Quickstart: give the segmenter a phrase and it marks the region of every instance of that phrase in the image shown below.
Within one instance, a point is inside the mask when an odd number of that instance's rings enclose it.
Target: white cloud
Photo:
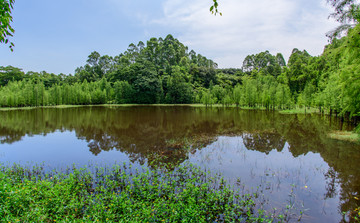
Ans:
[[[210,58],[219,63],[220,67],[241,67],[242,62],[245,57],[250,54],[255,54],[267,50],[274,54],[278,52],[283,53],[284,57],[288,58],[293,48],[306,49],[311,55],[320,55],[327,40],[324,34],[333,28],[336,24],[327,18],[332,9],[325,4],[325,0],[321,1],[305,0],[227,0],[219,1],[219,8],[224,16],[214,16],[208,11],[212,1],[208,0],[199,0],[195,1],[185,0],[166,0],[163,4],[163,17],[149,21],[149,24],[161,26],[165,29],[172,30],[177,33],[176,37],[190,48]]]

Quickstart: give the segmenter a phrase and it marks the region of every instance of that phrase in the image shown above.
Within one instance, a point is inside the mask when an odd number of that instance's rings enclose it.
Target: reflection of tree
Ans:
[[[92,153],[93,154],[96,156],[102,151],[100,146],[96,143],[92,143],[92,142],[88,144],[88,147],[91,149],[89,149]]]
[[[1,144],[6,143],[10,144],[21,140],[25,134],[21,131],[14,130],[10,128],[2,127],[0,125],[0,142]]]
[[[338,141],[330,140],[331,143],[327,144],[327,148],[322,151],[321,155],[331,168],[334,173],[329,173],[330,179],[325,175],[328,180],[327,189],[335,190],[339,191],[341,203],[340,212],[346,212],[349,210],[353,210],[360,206],[360,200],[358,200],[354,197],[359,197],[360,193],[360,185],[359,168],[360,160],[359,145],[351,145],[351,144]],[[334,189],[332,189],[332,180],[335,173],[336,183]],[[336,188],[336,186],[341,187],[342,188]]]
[[[0,114],[0,143],[11,143],[21,140],[24,135],[46,134],[56,131],[75,131],[78,138],[87,141],[90,152],[96,155],[104,151],[117,150],[126,154],[132,162],[136,161],[142,164],[148,162],[157,165],[163,162],[173,165],[177,165],[187,159],[190,154],[214,141],[218,135],[242,135],[244,144],[248,149],[262,152],[267,154],[274,149],[281,151],[284,147],[286,141],[289,145],[289,150],[295,157],[310,152],[319,153],[330,167],[325,176],[327,180],[325,199],[333,197],[339,192],[342,200],[341,211],[347,211],[360,205],[359,201],[353,198],[360,195],[360,179],[359,174],[360,154],[357,146],[328,139],[326,133],[331,128],[338,128],[339,122],[331,118],[315,115],[283,115],[273,112],[241,110],[236,108],[151,107],[133,107],[129,108],[121,107],[108,108],[98,107],[80,107],[65,109],[40,109],[7,111]],[[349,130],[345,123],[342,127]]]
[[[93,126],[82,128],[76,131],[77,137],[87,141],[91,152],[96,155],[103,151],[107,151],[115,149],[120,151],[126,153],[131,161],[143,163],[147,160],[155,159],[153,154],[161,155],[163,157],[167,157],[166,160],[174,163],[178,163],[176,159],[184,161],[189,151],[187,147],[191,147],[194,149],[214,141],[215,137],[211,137],[209,141],[209,136],[216,136],[219,123],[213,122],[209,123],[208,121],[198,123],[188,122],[190,123],[179,122],[175,123],[171,122],[165,117],[153,117],[156,119],[144,119],[140,116],[135,119],[139,122],[124,125],[112,122],[113,126],[103,125],[102,128]]]
[[[327,129],[326,125],[323,124],[324,120],[318,118],[321,116],[312,117],[309,115],[298,115],[293,117],[293,121],[292,119],[288,124],[288,128],[285,134],[285,136],[290,146],[289,151],[296,157],[305,154],[310,151],[318,151],[324,147],[324,143],[327,137],[326,135]]]
[[[263,153],[267,154],[274,149],[281,152],[284,147],[286,141],[285,140],[280,134],[276,133],[266,132],[262,132],[264,133],[244,134],[242,135],[244,143],[247,149],[252,150],[263,152]]]
[[[324,195],[325,199],[331,198],[335,197],[337,193],[337,189],[336,187],[338,182],[337,181],[337,175],[336,171],[332,168],[328,168],[330,169],[324,175],[327,183],[326,186],[326,194]]]
[[[95,107],[83,107],[64,109],[42,109],[4,111],[0,117],[0,136],[4,139],[1,143],[8,143],[18,140],[27,135],[45,134],[56,131],[75,131],[78,138],[88,142],[89,150],[95,155],[105,151],[116,149],[127,154],[132,161],[144,162],[155,157],[162,156],[175,163],[186,159],[189,153],[214,141],[218,135],[240,135],[245,131],[250,132],[259,129],[270,129],[274,123],[274,119],[265,112],[244,111],[236,109],[216,108],[166,107],[137,107],[125,108],[121,107],[107,108],[93,106]],[[255,123],[251,120],[260,120]]]

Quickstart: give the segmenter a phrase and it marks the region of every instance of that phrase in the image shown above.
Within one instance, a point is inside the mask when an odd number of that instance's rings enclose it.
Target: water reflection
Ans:
[[[42,135],[58,132],[75,132],[77,138],[86,142],[88,150],[95,156],[99,156],[106,151],[119,152],[126,155],[131,162],[142,164],[158,164],[162,162],[178,165],[186,160],[202,157],[201,162],[208,165],[213,158],[212,153],[216,153],[218,161],[213,166],[221,164],[222,168],[231,172],[231,167],[237,169],[241,167],[246,170],[243,174],[255,175],[256,166],[266,157],[271,157],[274,153],[287,154],[277,161],[281,164],[296,159],[300,160],[296,170],[278,172],[273,175],[282,174],[296,175],[293,171],[316,172],[315,176],[324,183],[323,191],[319,191],[322,200],[333,200],[338,197],[340,201],[338,213],[354,210],[360,203],[353,197],[359,197],[360,189],[360,156],[359,145],[332,140],[327,137],[328,131],[332,129],[349,129],[353,127],[332,118],[316,115],[284,115],[274,112],[241,110],[234,108],[203,108],[181,107],[120,107],[107,108],[101,107],[82,107],[62,109],[48,108],[26,110],[0,111],[0,144],[15,144],[29,136]],[[217,144],[220,136],[236,136],[243,149],[234,150],[235,146],[231,144],[222,146]],[[328,166],[324,169],[300,163],[302,159],[310,159],[310,154],[319,154],[314,162],[325,162]],[[248,169],[240,163],[245,161],[234,160],[234,156],[244,160],[250,151],[256,152]],[[264,170],[256,174],[267,177]],[[51,154],[37,154],[37,156],[51,156]],[[216,149],[210,150],[208,148],[215,145]],[[36,154],[36,147],[30,149]],[[276,184],[275,178],[271,183]],[[232,167],[231,162],[237,164]],[[299,191],[300,195],[306,191]]]
[[[274,149],[275,149],[280,152],[284,147],[286,140],[279,133],[273,132],[261,132],[263,133],[243,134],[244,144],[245,145],[247,149],[252,150],[259,151],[264,153],[267,154]]]

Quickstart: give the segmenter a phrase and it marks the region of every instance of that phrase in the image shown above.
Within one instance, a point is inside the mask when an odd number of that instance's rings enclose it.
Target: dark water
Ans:
[[[268,200],[267,209],[284,207],[288,204],[294,213],[304,212],[301,220],[305,222],[334,222],[349,221],[348,217],[343,218],[343,212],[349,213],[360,205],[360,201],[356,199],[360,194],[360,149],[358,144],[337,141],[328,138],[327,133],[332,130],[352,130],[351,126],[336,119],[318,115],[284,115],[274,112],[242,110],[234,108],[153,107],[142,107],[85,107],[57,109],[53,108],[25,110],[0,111],[0,162],[7,164],[17,163],[28,165],[42,162],[50,168],[60,168],[70,165],[106,164],[132,162],[136,166],[149,166],[166,163],[176,165],[186,162],[196,163],[208,170],[221,173],[230,181],[247,191],[260,191]]]

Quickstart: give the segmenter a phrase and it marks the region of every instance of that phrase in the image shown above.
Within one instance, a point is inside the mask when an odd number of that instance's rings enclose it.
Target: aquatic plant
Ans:
[[[243,194],[233,188],[219,175],[204,171],[198,167],[191,164],[186,164],[169,171],[159,168],[150,169],[146,168],[136,169],[127,164],[108,167],[94,167],[78,168],[74,167],[59,171],[57,170],[49,171],[40,166],[26,168],[19,165],[10,166],[0,166],[0,217],[3,221],[10,222],[22,221],[20,222],[88,221],[163,222],[215,222],[268,222],[285,220],[286,216],[269,213],[257,207],[256,200],[257,194]]]

